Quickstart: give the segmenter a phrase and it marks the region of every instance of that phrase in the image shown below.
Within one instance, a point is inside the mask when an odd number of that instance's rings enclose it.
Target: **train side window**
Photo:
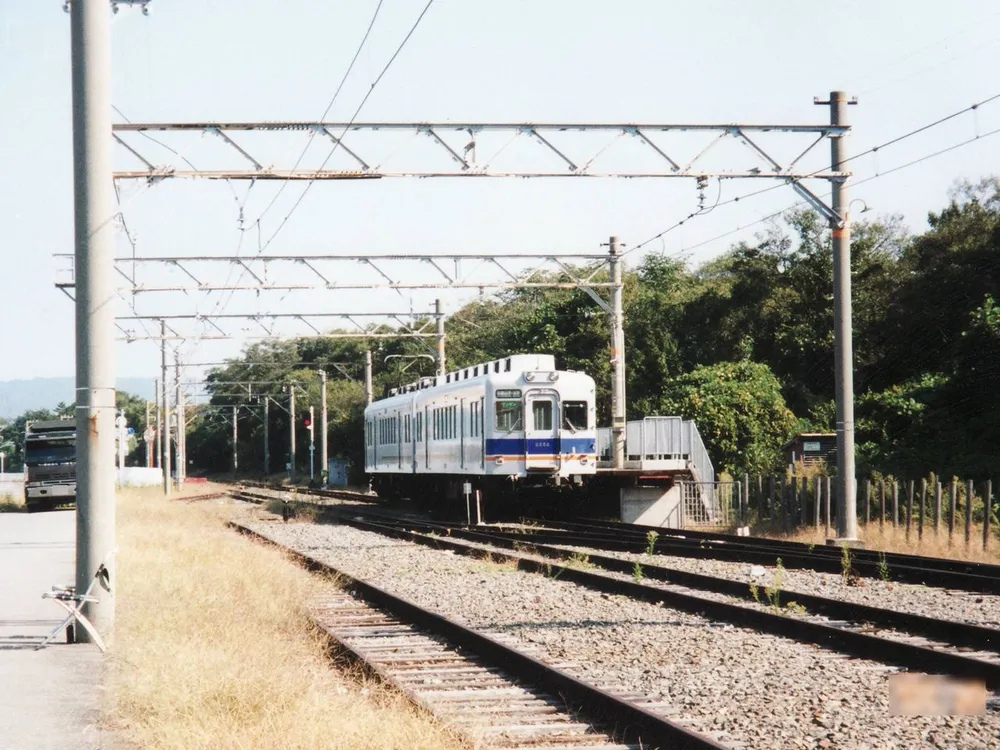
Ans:
[[[496,415],[495,422],[497,432],[510,432],[522,429],[522,422],[523,418],[522,403],[519,401],[496,401]]]
[[[541,400],[532,402],[532,414],[533,430],[547,431],[552,429],[552,415],[553,405],[551,400]]]
[[[586,401],[568,401],[563,403],[563,410],[562,429],[567,429],[573,432],[588,429],[588,405]]]

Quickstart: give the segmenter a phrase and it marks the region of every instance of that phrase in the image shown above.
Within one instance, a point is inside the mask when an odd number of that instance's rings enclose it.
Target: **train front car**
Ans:
[[[527,489],[573,489],[581,484],[584,476],[596,473],[595,385],[593,379],[584,373],[557,370],[553,355],[520,354],[431,377],[390,391],[389,397],[373,402],[365,411],[366,470],[380,496],[403,496],[432,503],[461,500],[466,483],[493,503],[516,497]]]
[[[551,486],[575,481],[596,471],[595,385],[591,377],[583,373],[556,370],[553,355],[518,355],[502,361],[502,371],[491,373],[486,382],[486,436],[484,442],[484,475],[489,476],[516,476],[523,486]]]

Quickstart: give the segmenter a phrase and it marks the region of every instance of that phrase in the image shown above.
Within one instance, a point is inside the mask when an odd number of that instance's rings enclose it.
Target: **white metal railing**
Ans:
[[[715,481],[714,467],[695,423],[677,416],[656,416],[626,422],[625,449],[626,461],[651,461],[684,460],[697,481],[711,483]],[[612,445],[612,432],[610,427],[600,427],[597,431],[597,450],[600,460],[611,461]]]

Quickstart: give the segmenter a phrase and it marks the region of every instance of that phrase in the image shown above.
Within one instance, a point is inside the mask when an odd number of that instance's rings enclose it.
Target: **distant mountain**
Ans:
[[[5,381],[0,381],[0,418],[9,419],[15,418],[29,409],[53,408],[60,402],[71,402],[75,395],[75,380],[72,376],[62,378],[40,378]],[[150,378],[119,378],[116,383],[116,388],[149,400],[154,399],[154,380]]]

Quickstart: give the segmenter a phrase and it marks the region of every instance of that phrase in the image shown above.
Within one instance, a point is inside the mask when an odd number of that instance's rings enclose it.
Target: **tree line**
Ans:
[[[624,278],[628,418],[677,414],[696,421],[717,467],[735,476],[781,470],[783,444],[798,431],[835,431],[832,244],[828,224],[812,211],[793,211],[751,241],[740,242],[712,261],[693,268],[683,259],[662,253],[648,254]],[[1000,179],[957,184],[943,209],[928,215],[928,229],[911,235],[896,215],[853,224],[852,265],[857,448],[859,472],[919,476],[929,472],[983,479],[997,468],[1000,436]],[[589,372],[598,383],[598,410],[606,424],[610,407],[609,323],[607,317],[583,290],[531,288],[505,291],[467,304],[447,321],[448,367],[461,367],[519,352],[553,353],[561,367]],[[256,343],[246,348],[242,358],[210,374],[209,380],[298,380],[304,389],[299,406],[319,405],[317,368],[329,371],[331,455],[347,455],[360,465],[363,397],[360,366],[366,348],[375,352],[377,397],[388,388],[435,372],[428,359],[386,359],[387,354],[427,354],[422,342],[411,340],[300,339]],[[206,467],[230,463],[231,420],[206,416],[192,428],[188,457]],[[240,466],[261,466],[263,448],[259,408],[241,410]],[[272,463],[287,455],[288,414],[272,408],[270,432]],[[208,385],[216,404],[241,398],[237,388]],[[343,380],[331,362],[359,363]],[[300,432],[298,459],[305,468],[307,433]],[[283,390],[258,391],[287,405]]]
[[[797,432],[835,431],[832,244],[828,225],[813,211],[792,211],[751,241],[738,242],[717,258],[696,267],[668,253],[652,253],[626,272],[624,294],[628,419],[651,415],[679,415],[695,420],[718,469],[734,476],[782,471],[784,443]],[[1000,179],[957,184],[941,211],[929,213],[927,230],[912,235],[896,215],[853,223],[852,265],[857,452],[859,475],[987,477],[997,468],[1000,437]],[[319,368],[328,372],[330,454],[351,458],[356,477],[363,465],[362,438],[364,396],[362,363],[366,349],[374,355],[376,398],[392,387],[435,372],[429,358],[386,358],[390,355],[427,355],[421,339],[274,339],[248,345],[239,358],[208,373],[209,404],[190,407],[187,446],[192,471],[223,472],[232,464],[232,404],[238,405],[238,452],[241,471],[263,469],[263,399],[269,399],[269,447],[272,471],[283,469],[289,453],[288,389],[264,381],[297,382],[297,469],[308,472],[308,435],[300,415],[315,405],[317,453],[319,440]],[[609,422],[611,369],[608,319],[584,290],[531,288],[506,291],[468,303],[446,322],[449,370],[521,352],[554,353],[560,368],[588,371],[597,381],[600,422]],[[222,381],[257,382],[251,390]],[[396,329],[380,325],[372,333],[391,333]]]

